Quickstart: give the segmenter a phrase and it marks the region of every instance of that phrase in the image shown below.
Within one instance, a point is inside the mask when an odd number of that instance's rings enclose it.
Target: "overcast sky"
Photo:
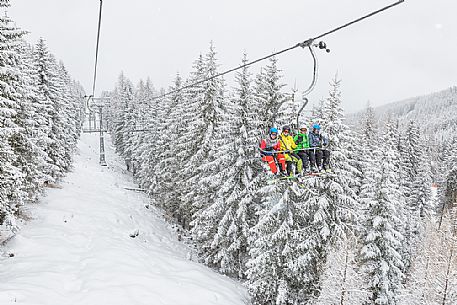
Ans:
[[[285,48],[396,1],[380,0],[182,0],[104,0],[97,87],[97,92],[112,89],[121,70],[135,83],[149,76],[156,87],[168,87],[178,72],[186,77],[198,55],[207,51],[211,39],[215,45],[221,70],[239,65],[243,52],[247,52],[251,60]],[[347,113],[362,109],[369,100],[375,106],[444,89],[457,83],[457,0],[407,0],[403,4],[329,36],[324,39],[332,53],[319,52],[319,82],[310,97],[314,101],[326,96],[329,82],[336,72],[341,79],[344,103]],[[27,39],[34,44],[39,37],[44,37],[53,53],[64,62],[73,77],[83,84],[87,91],[91,92],[99,0],[12,0],[9,14],[21,28],[30,31]],[[303,91],[311,81],[312,63],[310,56],[301,49],[296,49],[278,57],[288,91],[295,83]],[[262,65],[258,64],[251,70],[256,73]],[[233,83],[233,76],[226,76],[228,83]]]

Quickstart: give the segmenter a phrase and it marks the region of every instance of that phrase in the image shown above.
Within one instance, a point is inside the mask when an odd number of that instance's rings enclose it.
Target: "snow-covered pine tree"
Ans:
[[[133,123],[129,129],[130,131],[130,135],[126,142],[127,149],[126,153],[129,157],[127,160],[127,166],[135,178],[137,180],[143,160],[141,156],[143,152],[142,147],[145,140],[145,135],[149,132],[153,131],[149,129],[148,122],[149,124],[148,116],[150,112],[150,100],[153,96],[151,91],[153,88],[149,78],[146,83],[141,79],[137,86],[133,91],[133,98],[127,111],[128,116],[126,117]],[[154,120],[158,118],[150,118]],[[157,105],[157,104],[154,100],[154,104]]]
[[[328,259],[324,271],[322,292],[319,300],[319,304],[363,304],[366,300],[366,292],[362,290],[362,282],[357,264],[358,238],[363,226],[362,220],[363,216],[360,212],[370,201],[373,196],[374,192],[375,175],[373,169],[373,164],[375,164],[375,158],[380,156],[377,126],[373,109],[368,103],[366,111],[359,124],[358,136],[353,144],[350,141],[346,147],[351,153],[347,154],[351,161],[357,169],[355,176],[356,180],[360,182],[360,186],[356,188],[359,198],[358,211],[357,217],[354,222],[355,226],[352,233],[344,237],[334,245],[331,245],[330,255]],[[314,112],[322,117],[326,117],[324,110],[325,108],[325,99],[321,106]],[[330,96],[337,96],[335,93]],[[334,80],[334,84],[338,83]]]
[[[347,236],[343,236],[336,244],[331,246],[333,254],[328,258],[323,279],[322,293],[319,299],[319,304],[362,304],[366,299],[366,292],[362,290],[362,283],[357,264],[357,256],[358,246],[355,236],[359,237],[363,227],[362,221],[363,217],[359,212],[353,224],[355,225],[353,232]],[[355,166],[358,170],[359,174],[355,173],[356,180],[360,182],[360,187],[354,188],[358,190],[358,211],[365,208],[371,201],[374,195],[374,190],[376,178],[376,172],[373,168],[376,159],[381,155],[378,142],[377,132],[377,128],[372,107],[368,104],[365,114],[359,124],[360,128],[358,132],[358,141],[352,145],[357,147],[351,147],[350,142],[346,145],[346,149],[353,150],[353,154],[347,153],[347,156],[352,156],[356,162]],[[317,113],[321,113],[321,122],[325,116],[327,122],[326,103],[325,99]],[[340,94],[335,94],[338,90],[330,95],[333,100]],[[338,85],[339,82],[335,80],[332,85]]]
[[[317,178],[307,179],[302,185],[295,183],[280,183],[276,185],[267,185],[258,191],[264,194],[262,208],[259,212],[259,222],[251,229],[250,244],[250,258],[247,271],[248,281],[248,289],[252,296],[253,304],[304,304],[316,302],[321,289],[321,277],[323,273],[323,267],[328,255],[327,248],[334,228],[325,211],[328,204],[313,188]]]
[[[401,151],[403,156],[402,164],[403,164],[405,172],[404,171],[405,178],[403,183],[404,189],[404,193],[406,198],[406,202],[409,208],[413,214],[416,214],[412,211],[418,210],[417,205],[416,198],[412,197],[414,189],[414,185],[413,185],[418,174],[418,167],[421,160],[419,155],[420,151],[420,140],[419,129],[412,120],[410,121],[407,126],[405,134],[403,136],[403,146]]]
[[[7,222],[12,223],[19,208],[23,203],[25,194],[24,190],[26,182],[18,154],[22,153],[24,146],[28,140],[25,130],[25,126],[20,126],[24,123],[21,119],[21,89],[23,89],[21,79],[21,56],[18,50],[24,32],[13,26],[11,21],[7,15],[0,17],[0,114],[1,119],[0,125],[0,225],[3,225]],[[0,7],[8,6],[8,1],[1,1]]]
[[[126,80],[125,76],[123,72],[121,72],[114,87],[114,89],[111,94],[111,98],[107,113],[105,117],[107,121],[108,129],[111,135],[111,139],[117,152],[117,146],[120,145],[122,139],[121,137],[120,130],[123,126],[122,121],[119,116],[120,116],[121,111],[123,104],[121,100],[120,93],[120,88]],[[91,114],[87,113],[90,119]],[[90,109],[85,110],[90,112]]]
[[[23,41],[17,48],[17,52],[21,55],[21,59],[19,67],[20,71],[20,85],[17,92],[22,96],[19,102],[19,107],[16,118],[16,123],[20,128],[20,132],[16,133],[14,137],[16,160],[14,164],[25,174],[24,186],[24,190],[27,196],[26,200],[30,202],[36,201],[46,178],[44,172],[47,165],[45,160],[46,156],[44,151],[45,147],[42,139],[48,136],[42,133],[40,122],[37,118],[39,118],[37,103],[38,96],[37,91],[36,72],[33,68],[33,63],[31,57],[31,48]]]
[[[361,185],[359,191],[360,201],[364,207],[366,204],[365,200],[371,200],[374,184],[376,180],[373,174],[376,172],[372,170],[373,163],[380,158],[379,157],[380,152],[379,145],[378,128],[375,120],[373,108],[368,103],[366,111],[360,123],[360,135],[359,148],[360,152],[357,156],[358,164],[358,168],[361,174],[360,179]]]
[[[86,94],[83,87],[79,82],[72,79],[69,85],[70,87],[70,94],[72,98],[73,109],[75,129],[77,137],[78,138],[80,137],[84,120],[84,116],[85,98]]]
[[[373,163],[373,174],[375,178],[375,184],[371,191],[366,193],[364,201],[367,210],[364,219],[365,223],[362,241],[361,260],[367,276],[368,284],[367,288],[370,292],[370,301],[375,304],[397,304],[397,294],[403,279],[404,258],[401,250],[403,237],[401,233],[403,231],[398,207],[402,206],[404,200],[399,190],[399,179],[398,170],[395,165],[395,161],[398,157],[397,151],[391,148],[395,146],[394,128],[389,121],[385,128],[383,151],[383,156]]]
[[[152,99],[155,95],[155,91],[150,79],[147,79],[142,92],[139,92],[139,97],[147,106],[145,110],[145,127],[147,132],[143,133],[136,154],[136,158],[139,163],[139,168],[137,174],[137,178],[140,186],[146,189],[150,189],[152,182],[152,175],[154,168],[156,159],[155,154],[155,144],[158,134],[157,130],[158,120],[158,112],[159,104],[157,99]]]
[[[367,171],[369,171],[370,164],[374,156],[373,154],[374,150],[378,149],[379,145],[379,133],[377,122],[375,116],[373,107],[368,102],[366,110],[359,125],[360,125],[360,144],[359,142],[361,153],[359,154],[363,157],[364,156],[370,156],[369,160],[365,163],[366,167],[362,166],[361,169],[363,171],[362,175]]]
[[[51,181],[54,179],[50,175],[50,160],[46,151],[49,144],[50,120],[49,113],[51,105],[49,100],[44,97],[39,84],[40,80],[39,67],[36,63],[35,58],[35,51],[32,46],[24,41],[22,45],[23,52],[19,52],[23,55],[23,61],[24,65],[22,66],[24,78],[23,79],[26,88],[23,94],[24,99],[26,99],[32,108],[32,116],[31,120],[32,124],[32,138],[34,145],[34,150],[37,154],[39,159],[37,170],[37,175],[39,175],[39,186],[41,187],[44,181]]]
[[[135,89],[134,98],[136,107],[134,108],[135,112],[134,117],[136,118],[136,122],[135,131],[130,139],[132,147],[131,149],[132,169],[132,173],[135,179],[138,181],[138,176],[139,170],[142,164],[141,154],[142,152],[141,147],[144,142],[144,136],[147,131],[146,121],[148,108],[147,103],[144,96],[145,92],[145,82],[141,79]]]
[[[282,122],[278,120],[280,114],[279,110],[281,107],[287,100],[286,96],[281,91],[285,85],[281,82],[281,77],[280,71],[277,66],[277,61],[276,57],[271,57],[269,64],[264,68],[261,71],[256,77],[254,95],[255,99],[255,103],[258,108],[259,116],[261,119],[261,129],[263,133],[267,133],[268,129]],[[290,125],[290,122],[286,123]],[[290,119],[286,117],[285,119]]]
[[[51,142],[48,148],[48,154],[52,160],[52,164],[56,166],[56,171],[52,174],[57,179],[62,177],[66,171],[70,169],[72,150],[72,146],[74,143],[69,135],[73,127],[68,123],[70,114],[68,112],[69,95],[66,86],[64,79],[62,77],[64,72],[59,71],[59,66],[53,54],[50,54],[49,60],[49,68],[47,78],[49,81],[48,85],[50,86],[49,91],[51,95],[49,96],[52,102],[53,108],[52,125],[50,135]]]
[[[447,172],[445,184],[444,189],[445,189],[444,196],[444,203],[445,207],[450,208],[457,203],[457,137],[455,137],[449,145],[448,153],[448,157],[446,158],[447,168]]]
[[[434,205],[432,201],[431,191],[432,181],[432,165],[431,156],[426,154],[425,150],[420,153],[420,163],[418,169],[418,174],[413,184],[413,190],[412,197],[416,203],[416,213],[420,215],[418,216],[422,219],[427,215],[433,214],[434,210]]]
[[[200,107],[203,101],[203,85],[196,85],[188,88],[183,92],[186,106],[180,118],[179,135],[176,142],[176,154],[179,164],[183,164],[180,173],[182,182],[176,186],[176,191],[180,196],[180,205],[177,212],[177,221],[185,229],[189,229],[194,213],[192,192],[195,186],[186,182],[197,174],[196,168],[203,157],[203,150],[201,146],[202,136],[198,131],[204,127],[205,121],[204,114]],[[206,74],[206,70],[204,57],[200,54],[193,64],[193,70],[185,85],[197,82],[203,80]]]
[[[362,137],[364,140],[364,145],[370,148],[377,146],[378,140],[378,128],[375,116],[373,107],[368,102],[367,106],[366,111],[361,121]]]
[[[360,215],[358,215],[359,208],[357,191],[360,186],[360,173],[356,166],[358,162],[356,158],[360,145],[355,140],[355,135],[344,123],[344,113],[342,107],[341,92],[340,87],[341,81],[335,77],[330,85],[329,97],[321,102],[321,116],[314,119],[321,123],[323,136],[328,137],[329,143],[327,149],[331,152],[330,162],[333,173],[317,178],[307,179],[303,187],[315,190],[306,204],[307,211],[315,211],[313,218],[313,224],[324,248],[340,246],[342,240],[346,240],[355,234]],[[326,259],[325,252],[320,258],[322,264]],[[320,279],[322,271],[317,275]]]
[[[456,166],[457,162],[457,156],[454,154],[457,149],[457,137],[454,136],[448,139],[444,140],[440,148],[439,153],[437,159],[438,163],[437,166],[438,170],[436,179],[438,188],[437,191],[437,195],[435,199],[436,204],[435,210],[439,219],[438,223],[438,227],[440,227],[444,214],[446,210],[449,206],[446,197],[447,179],[450,171]]]
[[[46,130],[48,137],[45,151],[48,157],[48,165],[49,163],[48,175],[54,179],[57,179],[63,176],[63,172],[68,169],[70,161],[65,158],[65,140],[63,136],[65,132],[63,124],[65,119],[64,104],[62,92],[64,90],[62,81],[59,77],[57,69],[57,65],[54,57],[49,51],[43,38],[40,38],[34,49],[34,59],[38,74],[38,84],[39,96],[42,100],[41,110],[47,125]]]
[[[126,153],[131,128],[134,128],[134,123],[133,114],[128,112],[134,99],[134,89],[130,80],[122,73],[121,73],[113,93],[112,102],[110,106],[110,113],[109,117],[111,120],[110,124],[112,133],[112,139],[118,153],[127,160],[129,156]]]
[[[160,112],[160,119],[159,134],[157,138],[156,145],[158,146],[156,167],[154,168],[154,172],[159,173],[156,177],[154,190],[155,202],[165,210],[173,218],[178,218],[178,212],[180,204],[180,199],[176,192],[177,185],[183,181],[180,175],[180,169],[181,165],[176,155],[175,140],[179,137],[178,129],[182,123],[179,118],[179,114],[186,105],[184,100],[182,91],[177,91],[168,97],[164,98]],[[182,80],[180,75],[178,74],[175,79],[174,85],[168,90],[171,91],[177,90],[182,87]]]
[[[133,158],[133,151],[134,145],[137,135],[136,131],[137,127],[138,117],[137,106],[137,102],[135,98],[135,90],[132,83],[129,81],[125,84],[128,85],[124,88],[123,95],[124,107],[123,111],[120,115],[123,121],[122,137],[122,141],[123,145],[119,147],[120,153],[123,157],[127,165],[127,170],[133,173],[135,160]]]
[[[236,76],[238,86],[235,90],[235,94],[232,98],[226,113],[223,117],[223,121],[217,132],[218,136],[215,141],[217,149],[214,154],[215,166],[219,168],[219,172],[214,179],[219,186],[213,204],[204,209],[198,216],[197,224],[193,231],[197,240],[203,257],[206,264],[216,267],[223,273],[245,279],[245,266],[248,256],[248,240],[249,230],[256,221],[255,211],[256,203],[256,190],[258,183],[258,168],[256,162],[257,157],[255,147],[257,141],[250,136],[255,110],[248,108],[252,103],[253,97],[249,70],[245,66]],[[243,64],[247,63],[247,56],[244,54]]]
[[[217,174],[217,170],[211,163],[213,159],[213,152],[218,149],[214,145],[214,140],[224,112],[224,81],[219,78],[214,78],[202,84],[201,91],[196,94],[195,114],[199,113],[194,119],[188,127],[193,143],[194,153],[189,157],[187,166],[190,171],[187,172],[189,176],[186,181],[186,189],[188,191],[183,199],[183,204],[190,208],[190,214],[194,218],[199,211],[213,202],[215,193],[214,190],[215,185],[211,183],[212,177]],[[216,53],[211,42],[209,51],[205,57],[204,62],[204,78],[212,77],[217,74],[217,70]]]
[[[455,212],[455,217],[457,217],[457,165],[454,165],[447,177],[446,181],[444,201],[444,205],[447,209],[456,211]],[[457,219],[454,219],[456,228],[455,228],[457,231]]]
[[[312,227],[307,224],[309,212],[297,204],[303,201],[300,197],[301,191],[295,183],[289,187],[288,182],[275,185],[267,185],[258,191],[264,194],[262,208],[259,212],[259,222],[251,229],[250,238],[250,259],[247,265],[248,289],[254,305],[267,304],[296,304],[297,291],[293,290],[289,279],[293,279],[299,271],[307,280],[294,288],[300,290],[301,302],[307,302],[316,290],[314,286],[315,273],[298,268],[290,263],[291,255],[297,257],[307,252],[301,261],[307,265],[318,266],[310,262],[314,257],[316,252],[311,250],[317,245],[321,246],[319,242],[312,242],[302,245],[301,251],[294,251],[304,236],[310,232],[304,228]],[[314,235],[308,235],[309,239]]]
[[[37,122],[39,122],[39,128],[43,135],[41,140],[45,154],[45,159],[47,163],[44,171],[46,175],[47,181],[51,181],[55,179],[53,176],[54,171],[56,170],[49,155],[49,147],[52,142],[49,135],[51,133],[52,117],[54,114],[54,110],[52,101],[49,96],[50,96],[48,85],[47,85],[49,81],[47,75],[49,67],[49,60],[50,54],[43,38],[42,37],[32,50],[33,50],[33,57],[34,69],[37,74],[37,89],[38,99],[36,104],[37,114]]]
[[[401,132],[401,125],[399,119],[395,119],[390,116],[386,120],[384,128],[380,132],[380,142],[384,143],[384,139],[388,133],[394,145],[390,148],[396,157],[392,162],[392,163],[399,178],[398,185],[401,196],[401,204],[397,204],[397,216],[403,225],[399,227],[400,232],[403,237],[403,242],[400,250],[404,265],[404,271],[407,275],[412,259],[413,247],[410,243],[413,236],[410,224],[411,222],[411,213],[406,202],[406,197],[408,193],[407,183],[406,183],[409,170],[409,163],[405,162],[408,158],[408,152],[406,148],[406,134]],[[380,147],[385,147],[384,145]]]
[[[400,135],[400,151],[401,161],[400,166],[402,179],[401,180],[402,191],[406,198],[406,205],[404,209],[404,217],[407,221],[404,234],[405,240],[407,260],[405,262],[408,269],[416,251],[416,246],[419,240],[423,225],[422,217],[426,214],[430,214],[432,209],[431,206],[431,193],[430,189],[431,185],[431,163],[429,157],[425,155],[423,144],[418,126],[412,120],[408,124],[404,135]]]
[[[355,149],[358,147],[354,141],[354,135],[344,122],[345,117],[341,104],[342,104],[340,87],[341,81],[335,78],[331,83],[331,88],[329,92],[329,97],[324,100],[323,107],[323,113],[322,124],[323,134],[328,137],[329,143],[327,148],[331,153],[330,162],[332,170],[332,174],[315,180],[314,188],[318,190],[323,215],[328,218],[329,232],[329,236],[333,238],[344,237],[348,231],[347,231],[356,221],[358,206],[358,197],[355,190],[359,187],[359,183],[358,179],[360,174],[355,165],[356,161],[354,157],[356,153]]]
[[[80,103],[81,99],[79,96],[75,96],[72,89],[73,84],[70,76],[65,66],[61,60],[58,64],[58,72],[59,78],[62,83],[63,107],[63,114],[62,122],[64,131],[65,151],[65,157],[71,164],[72,157],[77,140],[79,136],[78,131],[78,124],[77,122],[81,104]]]

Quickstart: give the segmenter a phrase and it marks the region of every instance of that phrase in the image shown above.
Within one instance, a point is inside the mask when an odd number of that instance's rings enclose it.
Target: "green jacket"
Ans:
[[[295,134],[294,140],[297,145],[297,149],[309,148],[310,147],[309,144],[308,134],[303,134],[299,132],[296,136]]]

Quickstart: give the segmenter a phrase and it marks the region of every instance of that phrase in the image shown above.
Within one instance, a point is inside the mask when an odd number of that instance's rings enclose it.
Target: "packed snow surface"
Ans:
[[[30,211],[33,217],[6,246],[0,261],[0,304],[93,305],[178,304],[219,305],[246,304],[247,296],[245,289],[238,283],[188,259],[189,249],[178,241],[169,227],[162,219],[159,211],[152,208],[146,209],[148,200],[145,194],[125,189],[126,185],[134,188],[131,178],[123,172],[121,162],[114,154],[111,147],[106,144],[108,167],[101,167],[98,163],[98,134],[84,135],[80,141],[73,169],[60,185],[62,189],[49,189],[42,202]],[[14,254],[13,258],[6,254]]]

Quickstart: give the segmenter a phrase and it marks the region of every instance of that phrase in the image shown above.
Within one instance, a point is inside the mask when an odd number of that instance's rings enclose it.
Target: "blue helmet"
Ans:
[[[270,134],[275,133],[277,134],[278,133],[278,129],[273,127],[269,129],[271,130],[269,132]]]
[[[313,129],[320,130],[321,129],[320,125],[316,123],[316,124],[313,125]]]

